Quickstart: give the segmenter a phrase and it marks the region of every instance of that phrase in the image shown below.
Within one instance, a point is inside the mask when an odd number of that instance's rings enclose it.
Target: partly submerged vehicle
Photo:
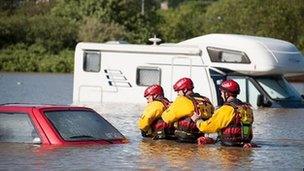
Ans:
[[[181,77],[189,77],[193,79],[195,86],[195,91],[209,98],[216,107],[222,103],[218,88],[222,81],[228,79],[232,79],[236,81],[240,84],[241,91],[239,98],[244,101],[249,103],[254,107],[278,107],[293,108],[304,107],[303,99],[299,93],[285,80],[284,74],[291,73],[295,74],[304,73],[304,58],[300,51],[291,43],[281,40],[270,38],[240,35],[224,34],[211,34],[190,39],[176,44],[145,45],[102,43],[77,43],[75,54],[73,104],[127,103],[144,103],[143,92],[146,87],[153,84],[159,84],[164,88],[165,94],[169,99],[173,100],[176,94],[172,88],[173,84]]]
[[[28,143],[48,145],[74,145],[97,144],[112,144],[127,143],[126,138],[114,127],[99,114],[90,108],[82,107],[51,105],[41,105],[19,104],[0,104],[0,142],[7,142]]]

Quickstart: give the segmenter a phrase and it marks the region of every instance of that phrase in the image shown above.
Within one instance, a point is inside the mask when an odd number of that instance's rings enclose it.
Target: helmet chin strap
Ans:
[[[186,95],[188,91],[189,90],[184,89],[186,90],[183,90],[183,94]]]
[[[227,102],[228,98],[230,97],[227,92],[224,92],[224,99],[223,97],[224,102]]]
[[[184,89],[186,90],[183,90],[184,95],[190,95],[194,93],[192,92],[194,91],[190,90]]]

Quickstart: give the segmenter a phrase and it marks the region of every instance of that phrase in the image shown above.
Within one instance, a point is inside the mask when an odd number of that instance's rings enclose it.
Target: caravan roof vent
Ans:
[[[161,41],[161,39],[156,37],[156,36],[155,34],[153,38],[149,38],[149,41],[153,42],[153,45],[157,45],[157,43]]]

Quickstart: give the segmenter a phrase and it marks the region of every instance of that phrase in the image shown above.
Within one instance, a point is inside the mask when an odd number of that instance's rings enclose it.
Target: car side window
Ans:
[[[40,143],[40,139],[27,113],[8,113],[0,112],[0,142],[8,142],[29,143]]]

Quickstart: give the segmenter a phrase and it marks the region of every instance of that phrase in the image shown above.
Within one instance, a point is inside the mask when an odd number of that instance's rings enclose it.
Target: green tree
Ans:
[[[33,44],[37,43],[41,44],[50,52],[54,53],[58,53],[60,50],[68,48],[74,48],[76,44],[77,30],[77,25],[69,20],[64,18],[62,18],[46,15],[38,15],[28,19],[29,21],[29,27],[27,28],[26,35],[26,42],[29,44]]]
[[[266,0],[222,0],[211,5],[208,9],[206,13],[205,23],[204,28],[207,33],[229,33],[244,34],[260,36],[272,37],[289,41],[296,44],[300,48],[304,49],[304,22],[304,5],[303,0],[282,0],[278,1]]]
[[[41,2],[34,0],[19,0],[19,7],[15,9],[15,14],[30,17],[37,15],[45,15],[49,14],[50,11],[53,7],[55,3],[55,1],[54,0],[50,0],[47,2]]]
[[[0,11],[7,11],[8,13],[12,13],[19,5],[20,4],[20,0],[1,0],[0,7]]]
[[[165,40],[163,41],[170,42],[177,42],[197,36],[201,35],[205,32],[203,27],[204,23],[204,14],[206,10],[207,5],[196,1],[190,1],[192,2],[184,3],[175,9],[171,9],[164,11],[160,11],[160,13],[163,18],[162,22],[158,25],[161,38]]]
[[[98,19],[100,23],[116,23],[120,25],[120,29],[122,26],[126,32],[125,38],[129,39],[130,42],[138,43],[145,42],[147,37],[149,37],[148,32],[154,32],[155,28],[155,23],[159,20],[156,13],[157,5],[154,1],[145,1],[145,13],[143,16],[141,13],[141,2],[137,0],[102,0],[104,1],[96,0],[88,0],[84,1],[76,0],[59,0],[52,10],[52,14],[59,17],[67,18],[70,20],[81,23],[85,22],[86,17],[92,17]]]
[[[15,15],[11,16],[1,15],[0,18],[0,48],[5,48],[11,45],[22,42],[25,42],[26,36],[26,29],[29,25],[29,24],[26,17],[24,16]]]
[[[111,40],[119,40],[125,33],[124,27],[116,23],[105,23],[99,22],[101,21],[96,18],[92,17],[86,17],[80,25],[81,25],[78,32],[78,41],[88,41],[99,42],[103,42]]]
[[[166,1],[168,2],[168,6],[171,8],[176,8],[180,6],[180,5],[184,3],[188,3],[192,1],[193,2],[200,4],[204,4],[208,5],[218,0],[164,0],[162,1]]]

